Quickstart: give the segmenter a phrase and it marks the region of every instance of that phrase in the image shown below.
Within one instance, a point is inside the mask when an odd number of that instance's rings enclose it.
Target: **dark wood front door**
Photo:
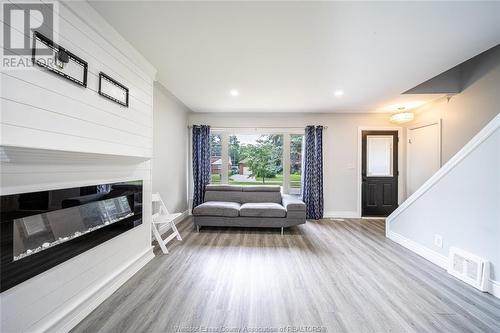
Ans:
[[[398,131],[362,131],[362,216],[377,216],[386,217],[398,207]]]

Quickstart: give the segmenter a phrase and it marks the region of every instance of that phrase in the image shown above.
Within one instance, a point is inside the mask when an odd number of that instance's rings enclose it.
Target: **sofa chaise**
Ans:
[[[205,193],[205,201],[193,209],[194,223],[198,230],[202,226],[219,226],[252,227],[281,228],[281,233],[283,233],[283,228],[306,223],[306,211],[305,204],[297,196],[289,195],[283,195],[280,190],[280,186],[247,186],[225,185],[207,185]]]

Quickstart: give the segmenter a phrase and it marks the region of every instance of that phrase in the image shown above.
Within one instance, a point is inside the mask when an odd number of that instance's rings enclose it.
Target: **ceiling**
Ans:
[[[462,62],[500,43],[500,2],[284,2],[252,2],[90,1],[91,5],[157,68],[159,81],[195,112],[382,112],[395,109],[399,106],[423,104],[437,95],[400,95],[405,91]],[[239,90],[239,96],[230,96],[231,89]],[[333,93],[342,89],[345,95],[338,97]]]

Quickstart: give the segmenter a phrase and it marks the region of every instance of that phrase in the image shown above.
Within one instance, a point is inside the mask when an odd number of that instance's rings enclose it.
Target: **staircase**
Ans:
[[[488,260],[491,265],[488,291],[500,299],[500,130],[500,113],[452,158],[389,216],[386,221],[386,236],[394,241],[447,270],[449,263],[449,247],[458,248]]]

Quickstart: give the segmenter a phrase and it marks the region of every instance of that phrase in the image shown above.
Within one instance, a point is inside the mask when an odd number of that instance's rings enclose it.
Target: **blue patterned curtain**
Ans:
[[[323,126],[307,126],[305,130],[304,160],[303,165],[304,166],[302,182],[302,199],[306,205],[306,218],[311,219],[319,219],[323,217],[323,163],[322,142]]]
[[[204,201],[204,194],[206,185],[210,182],[210,127],[205,125],[195,125],[192,129],[192,155],[193,177],[193,208],[203,203]]]

